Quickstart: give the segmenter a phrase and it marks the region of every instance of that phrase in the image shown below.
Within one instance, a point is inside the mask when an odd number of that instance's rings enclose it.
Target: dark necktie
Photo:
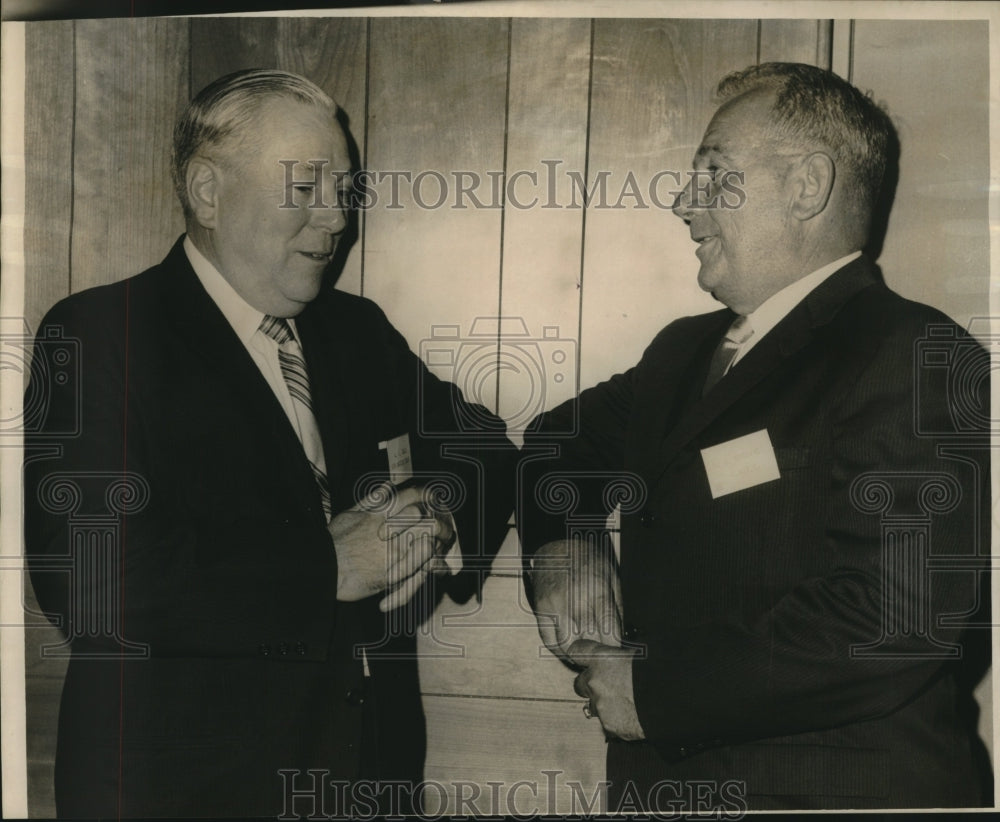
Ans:
[[[727,331],[715,352],[710,365],[703,391],[703,396],[707,394],[729,370],[741,347],[754,333],[747,316],[738,316]]]
[[[320,490],[322,507],[328,523],[332,517],[332,507],[321,438],[312,408],[308,374],[301,349],[285,319],[266,315],[258,328],[278,344],[278,357],[282,375],[291,396],[304,450]]]

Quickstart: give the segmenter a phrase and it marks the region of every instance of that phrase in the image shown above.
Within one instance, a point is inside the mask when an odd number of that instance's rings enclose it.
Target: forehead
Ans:
[[[695,162],[716,158],[732,161],[737,158],[759,157],[759,151],[763,151],[768,143],[768,128],[774,101],[774,92],[761,90],[748,92],[724,103],[717,111],[710,122],[695,155]]]
[[[327,160],[331,168],[348,168],[349,156],[345,134],[334,116],[324,109],[293,99],[276,97],[263,102],[258,108],[251,127],[256,133],[251,135],[251,139],[257,144],[260,157],[269,160],[293,160],[304,163],[314,160]]]

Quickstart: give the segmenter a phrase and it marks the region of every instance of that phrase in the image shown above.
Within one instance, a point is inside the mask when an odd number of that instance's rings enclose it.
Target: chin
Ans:
[[[295,288],[284,293],[284,297],[291,302],[302,304],[302,307],[317,298],[321,290],[323,281],[323,277],[322,272],[306,281],[301,281],[295,284]]]
[[[718,282],[713,280],[710,273],[703,270],[701,270],[698,275],[697,280],[699,286],[702,290],[711,293],[714,297],[718,286]]]

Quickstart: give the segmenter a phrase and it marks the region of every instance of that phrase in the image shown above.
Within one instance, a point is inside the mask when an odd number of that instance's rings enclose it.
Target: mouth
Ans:
[[[700,253],[702,250],[707,248],[718,239],[717,235],[693,235],[692,240],[699,245],[696,251],[696,254]]]
[[[328,263],[332,257],[332,251],[328,252],[322,252],[300,251],[298,253],[316,262]]]

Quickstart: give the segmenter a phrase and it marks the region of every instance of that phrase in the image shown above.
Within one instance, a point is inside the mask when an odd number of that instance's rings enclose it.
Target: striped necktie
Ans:
[[[715,352],[711,362],[703,391],[703,396],[708,394],[711,389],[728,372],[742,345],[753,335],[754,331],[748,318],[744,316],[738,316],[727,331]]]
[[[286,319],[265,315],[258,329],[277,343],[280,369],[292,400],[302,444],[320,491],[323,510],[328,524],[332,517],[332,507],[321,438],[312,407],[308,375],[302,351]]]

